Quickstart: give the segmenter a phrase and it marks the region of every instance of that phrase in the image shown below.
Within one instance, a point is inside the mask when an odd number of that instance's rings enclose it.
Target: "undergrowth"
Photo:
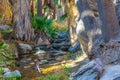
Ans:
[[[11,60],[5,57],[11,57],[12,59],[12,52],[11,54],[8,50],[9,45],[5,43],[0,42],[0,80],[18,80],[18,77],[14,77],[6,78],[8,79],[3,78],[4,70],[3,68],[5,67],[9,67],[10,65],[14,65],[13,62],[14,64],[14,60]]]
[[[53,38],[57,35],[55,34],[59,34],[57,33],[67,30],[67,25],[64,24],[56,21],[53,19],[47,19],[47,17],[45,16],[42,17],[34,16],[32,20],[32,25],[34,29],[38,29],[42,31],[47,33],[48,34]]]
[[[66,64],[64,64],[64,66],[63,64],[61,68],[56,70],[52,72],[47,74],[48,75],[42,76],[42,80],[69,80],[69,75],[68,74],[70,70],[70,67]]]

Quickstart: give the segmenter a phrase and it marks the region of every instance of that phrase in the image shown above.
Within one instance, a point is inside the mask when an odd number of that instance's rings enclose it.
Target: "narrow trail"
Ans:
[[[74,60],[67,57],[65,57],[69,55],[67,54],[63,56],[60,57],[64,60],[60,61],[57,61],[51,62],[44,64],[40,65],[41,71],[42,72],[37,72],[39,71],[35,70],[35,65],[33,59],[34,61],[33,56],[31,57],[32,56],[22,59],[19,66],[20,67],[16,67],[12,68],[15,70],[16,69],[20,71],[23,77],[22,76],[22,80],[42,80],[42,78],[51,73],[53,74],[56,73],[54,74],[58,73],[62,73],[64,66],[67,65],[70,69],[70,71],[66,74],[69,74],[68,78],[69,77],[70,77],[71,74],[70,73],[77,71],[80,67],[88,62],[88,60],[85,54]]]

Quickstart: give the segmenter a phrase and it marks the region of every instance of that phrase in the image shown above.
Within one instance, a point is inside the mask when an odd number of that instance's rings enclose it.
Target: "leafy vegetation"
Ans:
[[[3,54],[6,55],[8,54],[7,48],[8,50],[8,45],[4,43],[0,43],[0,62],[2,62],[6,63],[6,61],[4,57],[3,58]]]
[[[2,22],[3,18],[4,15],[0,15],[0,24]]]
[[[0,67],[0,74],[3,74],[4,72],[2,67]]]
[[[5,43],[0,43],[0,63],[2,63],[8,65],[13,65],[14,67],[14,64],[12,64],[16,61],[13,59],[13,54],[11,52],[10,53],[8,49],[9,45]]]
[[[52,24],[53,20],[51,19],[47,19],[47,17],[46,16],[42,17],[38,17],[36,15],[33,19],[33,27],[36,29],[38,29],[45,32],[49,34],[53,37],[55,36],[55,28],[53,28]]]
[[[7,56],[12,57],[12,55],[8,50],[9,45],[5,43],[0,43],[0,64],[4,64],[9,65],[7,64],[11,65],[12,64],[13,66],[13,60],[8,60],[10,59],[6,58]],[[2,77],[0,77],[0,80],[16,80],[20,77],[11,77],[7,79],[5,79]],[[4,67],[0,66],[0,75],[2,75],[4,73],[3,68]]]
[[[47,17],[45,16],[41,17],[35,16],[33,19],[32,24],[34,29],[38,29],[45,32],[50,35],[51,35],[52,38],[54,38],[57,33],[68,29],[65,29],[68,27],[65,25],[63,25],[63,28],[59,28],[61,27],[60,23],[56,21],[53,19],[47,19]],[[63,17],[64,19],[64,16]]]
[[[43,80],[68,80],[68,77],[63,73],[59,73],[61,74],[48,74],[45,78],[44,76]]]
[[[12,56],[12,52],[11,54],[8,50],[9,45],[5,43],[0,43],[0,62],[4,62],[5,64],[10,62],[12,61],[5,58],[12,58],[13,54]]]
[[[60,18],[60,21],[64,21],[67,17],[67,13],[63,14]]]
[[[42,79],[45,80],[68,80],[69,76],[68,75],[68,69],[71,69],[67,67],[63,67],[63,68],[58,71],[59,72],[50,73],[45,76],[44,75]]]

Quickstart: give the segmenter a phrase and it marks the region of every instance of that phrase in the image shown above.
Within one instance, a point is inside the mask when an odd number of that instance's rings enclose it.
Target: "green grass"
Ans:
[[[74,54],[76,53],[70,53],[68,52],[66,56],[68,57],[66,58],[71,58],[76,55]]]
[[[14,77],[6,78],[6,79],[2,77],[1,79],[0,77],[0,80],[20,80],[22,78]]]
[[[46,75],[42,76],[42,78],[40,79],[45,80],[69,80],[69,78],[68,74],[70,70],[70,68],[67,64],[63,64],[65,65],[62,65],[62,67],[56,71],[54,71],[50,73],[49,73]]]
[[[3,69],[4,68],[0,67],[0,75],[4,73]]]
[[[67,75],[63,73],[59,73],[57,74],[49,74],[42,79],[45,80],[68,80],[68,76],[65,76]]]
[[[63,70],[68,73],[70,70],[71,69],[68,64],[64,64],[63,66]]]

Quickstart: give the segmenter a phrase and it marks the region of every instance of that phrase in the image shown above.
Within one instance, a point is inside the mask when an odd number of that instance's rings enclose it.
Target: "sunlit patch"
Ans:
[[[55,65],[57,66],[53,66],[46,68],[45,68],[41,70],[42,74],[46,74],[51,72],[57,69],[59,69],[63,67],[60,65]]]
[[[30,66],[24,66],[25,69],[32,67]]]

